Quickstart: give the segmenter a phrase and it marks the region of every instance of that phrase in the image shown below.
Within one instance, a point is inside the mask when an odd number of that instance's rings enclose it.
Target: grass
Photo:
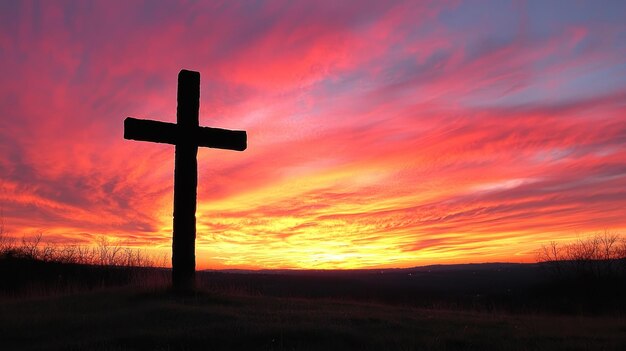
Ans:
[[[425,309],[341,300],[233,295],[205,292],[184,296],[172,294],[163,289],[147,289],[126,287],[52,297],[4,300],[0,304],[0,344],[4,350],[84,350],[347,350],[623,350],[626,343],[626,320],[622,317],[594,317],[539,315],[518,315]]]

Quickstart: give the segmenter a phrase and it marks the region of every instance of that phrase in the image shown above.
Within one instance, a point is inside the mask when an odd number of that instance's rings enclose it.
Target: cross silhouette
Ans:
[[[197,187],[197,151],[199,146],[205,147],[243,151],[247,146],[247,135],[245,131],[237,131],[199,126],[200,72],[181,70],[178,75],[177,108],[177,124],[148,120],[144,120],[127,117],[124,121],[124,139],[171,144],[175,145],[174,193],[172,259],[172,281],[174,289],[183,290],[189,290],[194,288],[195,282],[195,248],[196,226],[195,219]]]

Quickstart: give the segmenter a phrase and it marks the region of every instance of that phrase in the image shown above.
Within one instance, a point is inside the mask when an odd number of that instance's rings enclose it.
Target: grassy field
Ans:
[[[624,350],[626,346],[626,319],[622,317],[592,317],[468,312],[373,304],[348,300],[313,299],[258,296],[201,292],[187,296],[174,295],[162,289],[146,289],[125,287],[59,296],[22,299],[5,299],[0,302],[0,349],[5,350],[257,350],[561,350]]]

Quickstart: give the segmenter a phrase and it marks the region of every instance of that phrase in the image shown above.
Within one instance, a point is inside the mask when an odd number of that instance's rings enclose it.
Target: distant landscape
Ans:
[[[5,246],[0,261],[0,340],[11,349],[156,349],[179,350],[211,346],[217,349],[259,349],[278,350],[345,349],[524,350],[528,349],[571,350],[621,350],[626,343],[626,259],[581,261],[565,260],[526,264],[494,263],[426,266],[402,269],[350,270],[229,270],[197,272],[197,291],[182,295],[169,291],[170,272],[168,268],[137,266],[132,263],[157,264],[137,252],[101,246],[93,249],[92,264],[63,262],[60,251],[44,260],[45,244]]]

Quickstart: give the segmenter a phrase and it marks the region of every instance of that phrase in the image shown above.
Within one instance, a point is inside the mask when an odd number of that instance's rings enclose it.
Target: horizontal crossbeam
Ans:
[[[149,120],[145,120],[128,117],[124,121],[124,138],[132,140],[145,141],[171,144],[175,145],[185,143],[191,143],[200,147],[204,147],[242,151],[247,148],[247,135],[245,131],[237,131],[217,128],[203,127],[185,127],[172,123]]]

